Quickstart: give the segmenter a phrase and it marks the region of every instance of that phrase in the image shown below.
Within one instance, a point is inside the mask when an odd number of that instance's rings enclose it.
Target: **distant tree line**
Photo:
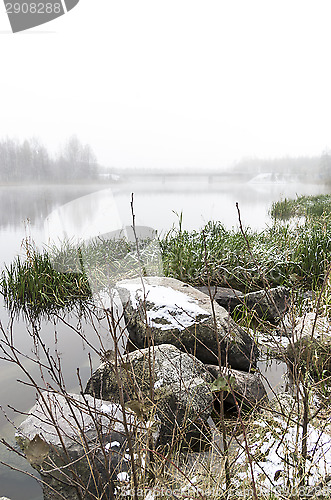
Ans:
[[[258,158],[245,158],[239,161],[233,168],[239,172],[248,172],[256,175],[263,173],[289,174],[303,178],[307,177],[311,178],[313,175],[316,179],[321,178],[322,168],[322,158],[318,156],[312,157],[285,157],[268,159]]]
[[[331,149],[325,149],[320,156],[302,157],[287,157],[267,159],[255,158],[245,158],[241,160],[232,167],[234,171],[241,172],[246,172],[255,175],[263,173],[268,173],[284,175],[284,174],[296,177],[300,180],[312,182],[321,182],[327,184],[331,184]]]
[[[331,150],[329,149],[325,149],[322,154],[320,162],[320,167],[321,176],[324,181],[328,183],[331,183]]]
[[[21,141],[9,138],[0,140],[0,183],[20,183],[31,182],[38,183],[46,181],[49,182],[59,182],[64,183],[72,181],[94,179],[98,177],[99,168],[96,157],[91,147],[87,144],[82,144],[75,135],[66,142],[63,148],[59,152],[52,156],[44,145],[37,139],[33,139]]]

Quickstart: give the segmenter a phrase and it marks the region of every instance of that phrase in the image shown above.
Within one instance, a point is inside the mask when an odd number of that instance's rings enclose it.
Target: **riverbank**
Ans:
[[[272,287],[281,285],[298,288],[304,291],[319,288],[323,281],[331,249],[331,216],[325,213],[321,216],[294,222],[281,223],[276,220],[273,225],[262,231],[255,231],[248,229],[226,229],[220,222],[209,222],[202,230],[190,231],[183,230],[179,219],[179,226],[171,230],[160,240],[139,240],[138,251],[143,253],[145,261],[159,260],[155,270],[149,269],[149,274],[157,274],[178,279],[194,286],[216,285],[221,287],[229,286],[246,293],[268,286]],[[80,305],[91,297],[90,280],[92,274],[98,273],[99,288],[105,283],[114,282],[120,278],[132,278],[139,275],[136,243],[123,240],[103,240],[99,238],[88,244],[83,242],[78,247],[67,243],[60,248],[45,248],[42,252],[28,244],[26,248],[26,258],[18,257],[1,273],[0,289],[10,307],[16,310],[34,309],[39,312],[71,308],[75,302]]]

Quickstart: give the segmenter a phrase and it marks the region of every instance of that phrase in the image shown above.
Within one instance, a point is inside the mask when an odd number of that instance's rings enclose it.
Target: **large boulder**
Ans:
[[[203,293],[186,284],[171,278],[150,277],[146,278],[122,281],[117,284],[117,289],[123,304],[131,348],[146,348],[150,342],[156,345],[168,343],[174,345],[183,351],[192,354],[205,363],[215,364],[219,363],[219,355],[221,364],[227,364],[238,370],[249,371],[251,367],[256,365],[258,350],[254,342],[247,332],[235,323],[224,308],[215,303],[211,303],[210,299]]]
[[[224,394],[224,401],[226,408],[236,410],[236,401],[240,408],[247,410],[255,409],[268,401],[267,393],[264,386],[259,373],[249,373],[231,369],[220,368],[219,366],[211,365],[205,365],[215,381],[216,380],[221,377],[229,380],[231,376],[233,380],[231,390]]]
[[[256,313],[259,318],[275,323],[279,321],[288,309],[290,302],[290,293],[288,289],[282,286],[281,286],[267,290],[261,290],[244,294],[237,290],[221,287],[211,287],[211,293],[214,300],[232,314],[236,309],[245,308]],[[199,290],[206,294],[210,294],[208,287],[199,287]]]
[[[19,428],[16,438],[28,461],[39,473],[43,481],[44,500],[59,500],[65,498],[69,500],[79,500],[83,498],[113,498],[113,491],[124,480],[128,479],[130,471],[129,465],[128,438],[131,444],[137,429],[134,414],[130,412],[123,412],[120,405],[105,403],[90,396],[81,396],[69,394],[65,396],[54,393],[44,392]],[[124,423],[124,414],[126,423],[126,429]]]
[[[134,351],[124,356],[122,360],[117,362],[111,358],[105,362],[94,372],[87,384],[86,393],[105,400],[116,402],[120,400],[120,387],[123,388],[125,402],[143,418],[148,417],[160,423],[159,430],[158,444],[167,442],[175,435],[180,435],[181,440],[188,442],[199,442],[206,428],[206,422],[213,409],[213,398],[209,384],[211,377],[201,361],[169,344],[165,344],[149,348]]]

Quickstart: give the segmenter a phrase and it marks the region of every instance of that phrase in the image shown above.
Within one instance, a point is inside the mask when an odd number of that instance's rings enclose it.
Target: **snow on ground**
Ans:
[[[302,426],[292,426],[288,427],[285,421],[281,419],[275,418],[274,425],[269,425],[262,421],[257,423],[262,430],[254,434],[254,441],[250,448],[250,452],[253,459],[253,471],[256,482],[259,486],[268,490],[281,485],[287,484],[287,479],[294,482],[297,477],[302,444]],[[319,482],[327,475],[331,473],[331,436],[314,427],[309,424],[308,429],[307,449],[308,447],[308,459],[306,465],[306,472],[309,484],[313,485]],[[246,455],[243,450],[236,464],[245,466],[245,471],[238,474],[237,476],[241,481],[250,479],[250,472]]]
[[[270,333],[258,332],[255,333],[251,331],[252,336],[260,348],[265,351],[269,348],[273,350],[277,348],[281,348],[286,349],[290,342],[290,339],[285,335],[278,335]]]

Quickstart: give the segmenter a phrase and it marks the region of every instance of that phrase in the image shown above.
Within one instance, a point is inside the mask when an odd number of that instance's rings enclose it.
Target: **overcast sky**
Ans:
[[[74,133],[84,142],[90,143],[102,164],[118,167],[196,167],[207,168],[224,167],[245,156],[269,157],[291,155],[318,155],[327,147],[331,147],[331,1],[327,0],[81,0],[79,4],[66,15],[39,28],[18,34],[11,34],[3,3],[0,7],[1,78],[0,83],[0,137],[13,136],[20,138],[38,136],[50,147],[55,149]]]

